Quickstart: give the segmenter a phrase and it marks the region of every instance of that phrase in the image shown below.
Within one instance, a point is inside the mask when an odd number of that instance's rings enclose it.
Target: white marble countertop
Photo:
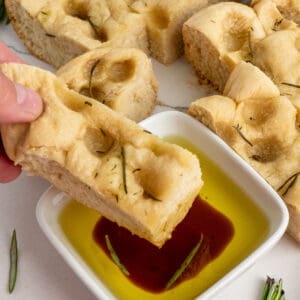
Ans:
[[[38,225],[35,215],[35,207],[40,196],[50,184],[41,179],[27,176],[23,173],[17,180],[9,184],[0,184],[0,299],[27,300],[41,299],[46,300],[91,300],[96,299],[75,275],[44,236]],[[300,245],[296,244],[289,236],[285,235],[276,246],[259,260],[248,270],[228,286],[220,291],[213,299],[222,300],[255,300],[260,298],[264,282],[267,275],[278,279],[282,277],[286,294],[286,299],[291,300],[300,299],[300,288],[298,276],[300,269]],[[160,83],[159,98],[165,105],[156,107],[156,111],[169,109],[168,105],[179,107],[187,106],[189,102],[210,91],[199,86],[190,68],[182,58],[172,66],[166,67],[154,62],[154,70]],[[10,25],[0,25],[0,38],[15,51],[28,63],[47,69],[52,70],[50,66],[31,56],[23,46],[13,31]],[[15,227],[17,231],[19,248],[19,272],[15,291],[11,295],[7,293],[9,262],[9,245],[12,231]]]

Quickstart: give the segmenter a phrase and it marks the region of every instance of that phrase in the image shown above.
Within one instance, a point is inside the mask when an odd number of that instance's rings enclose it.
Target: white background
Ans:
[[[44,236],[38,225],[35,215],[35,207],[40,196],[50,184],[41,179],[30,177],[23,174],[17,180],[9,184],[0,185],[0,300],[33,300],[37,299],[48,300],[91,300],[96,299],[74,274]],[[285,235],[278,244],[258,261],[252,267],[213,298],[219,300],[255,300],[260,298],[264,282],[267,275],[283,279],[287,300],[300,300],[300,286],[299,282],[300,270],[300,246],[292,240],[289,236]],[[182,58],[173,65],[166,67],[154,61],[154,70],[160,84],[159,97],[161,103],[174,106],[187,106],[191,101],[209,93],[214,93],[210,88],[199,86],[196,78],[193,74],[191,69],[184,60]],[[9,295],[7,291],[9,264],[9,247],[11,234],[15,227],[19,245],[19,269],[16,287],[12,295]],[[10,25],[6,26],[2,25],[0,29],[0,39],[4,41],[22,57],[27,62],[51,70],[49,66],[31,56],[17,38]],[[163,105],[159,105],[155,111],[171,109]]]

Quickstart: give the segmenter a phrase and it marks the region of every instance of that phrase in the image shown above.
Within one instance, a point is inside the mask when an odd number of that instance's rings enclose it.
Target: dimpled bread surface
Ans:
[[[157,93],[158,85],[153,72],[151,61],[141,50],[132,48],[112,48],[106,47],[92,50],[77,57],[59,69],[55,74],[65,81],[69,88],[89,97],[93,98],[106,105],[112,109],[137,122],[143,120],[151,114],[157,101]]]

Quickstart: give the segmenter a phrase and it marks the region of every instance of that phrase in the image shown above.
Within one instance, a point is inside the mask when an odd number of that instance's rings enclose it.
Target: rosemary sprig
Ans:
[[[126,276],[129,276],[130,274],[126,267],[121,263],[119,258],[114,249],[111,243],[108,235],[106,233],[105,238],[106,245],[110,253],[111,257],[116,264],[120,269]]]
[[[253,58],[253,50],[251,42],[251,30],[249,30],[248,33],[248,44],[249,50],[250,62]]]
[[[124,147],[121,147],[121,151],[122,167],[123,183],[125,193],[127,194],[128,192],[127,187],[126,170],[126,159]]]
[[[250,156],[250,158],[256,161],[261,162],[263,161],[262,157],[259,155],[253,154],[255,155]]]
[[[103,136],[106,137],[107,136],[105,132],[101,127],[100,130]]]
[[[291,87],[300,88],[300,85],[289,83],[285,82],[280,83],[283,85],[286,85]]]
[[[241,133],[242,128],[238,123],[236,126],[232,126],[237,132],[244,141],[248,143],[252,148],[253,146],[253,145],[245,136],[242,132]]]
[[[277,284],[274,279],[268,276],[265,284],[264,287],[261,300],[283,300],[285,299],[283,287],[282,289],[282,282],[281,278]]]
[[[16,230],[14,230],[12,236],[10,246],[10,260],[9,279],[9,283],[8,287],[9,293],[12,293],[15,287],[17,277],[18,261],[18,248],[17,243]]]
[[[89,96],[92,98],[95,98],[93,94],[92,87],[92,85],[93,75],[96,68],[100,62],[99,58],[92,66],[90,71],[89,82],[88,88],[89,92]]]
[[[284,188],[287,184],[287,186],[285,190],[281,195],[282,197],[286,195],[291,188],[292,188],[296,181],[298,176],[300,173],[300,172],[297,172],[293,174],[285,180],[283,184],[277,189],[277,193],[278,191],[280,194],[281,190],[282,192]]]
[[[272,29],[274,31],[278,31],[279,29],[280,24],[281,24],[284,19],[283,17],[282,19],[276,20]]]
[[[157,198],[148,192],[144,191],[144,196],[145,196],[152,199],[152,200],[162,202],[162,200]]]
[[[56,36],[52,34],[46,33],[45,35],[52,38],[55,38]]]
[[[203,235],[202,233],[198,242],[191,251],[183,262],[179,268],[174,274],[168,282],[165,287],[165,290],[167,290],[174,284],[190,263],[200,248],[203,241]]]
[[[146,133],[151,134],[153,133],[145,129],[142,130]]]

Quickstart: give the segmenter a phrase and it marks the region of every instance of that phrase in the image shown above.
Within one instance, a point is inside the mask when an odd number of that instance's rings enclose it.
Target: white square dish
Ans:
[[[269,226],[268,231],[256,247],[245,257],[239,263],[235,265],[223,276],[209,287],[203,292],[196,297],[200,300],[207,299],[243,272],[249,267],[263,254],[274,246],[279,240],[284,233],[288,223],[288,212],[283,202],[277,193],[246,163],[219,138],[202,124],[185,114],[173,111],[169,111],[154,115],[142,122],[141,125],[148,130],[161,137],[176,136],[183,138],[198,149],[216,165],[242,190],[246,193],[254,204],[260,209],[267,219]],[[64,233],[59,222],[60,213],[70,200],[68,196],[54,188],[50,188],[41,197],[38,203],[36,211],[37,218],[40,226],[50,241],[74,271],[99,299],[116,299],[116,295],[94,272],[72,245]]]

